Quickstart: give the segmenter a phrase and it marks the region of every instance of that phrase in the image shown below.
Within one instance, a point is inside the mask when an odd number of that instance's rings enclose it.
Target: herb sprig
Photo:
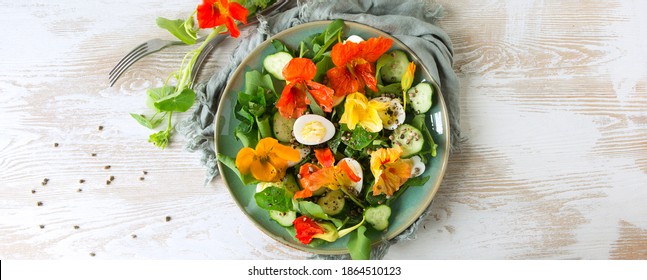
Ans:
[[[173,126],[172,122],[174,113],[185,112],[191,108],[195,102],[196,94],[192,88],[192,70],[199,55],[210,41],[218,35],[229,30],[232,37],[238,37],[239,32],[236,26],[228,26],[224,23],[229,20],[246,20],[248,13],[253,14],[259,10],[265,8],[275,0],[240,0],[226,1],[224,6],[221,1],[209,0],[203,0],[202,4],[198,6],[192,15],[185,19],[172,20],[160,17],[156,21],[158,26],[166,30],[184,43],[189,45],[198,43],[197,31],[201,28],[212,28],[211,32],[197,48],[188,52],[184,57],[179,69],[170,74],[162,87],[147,89],[146,105],[154,112],[148,115],[131,113],[131,117],[141,125],[152,130],[156,128],[166,121],[166,129],[151,133],[147,141],[163,149],[169,144],[172,134]],[[169,85],[172,81],[176,85]],[[218,9],[218,13],[213,12]]]

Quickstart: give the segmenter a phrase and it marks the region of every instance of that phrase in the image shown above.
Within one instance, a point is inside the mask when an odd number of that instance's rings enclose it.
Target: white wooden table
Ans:
[[[647,3],[643,1],[511,1],[442,0],[447,13],[441,23],[455,44],[455,68],[461,80],[462,129],[467,139],[460,153],[454,154],[430,215],[421,227],[416,240],[399,243],[386,254],[386,259],[647,259],[647,35]],[[0,54],[0,259],[303,259],[310,255],[286,247],[263,235],[239,210],[220,179],[203,187],[205,170],[199,165],[199,155],[185,152],[181,136],[163,152],[146,141],[149,132],[134,122],[127,113],[145,111],[144,89],[162,84],[165,77],[178,66],[188,47],[171,48],[141,60],[110,89],[107,84],[107,72],[130,49],[149,38],[170,37],[153,23],[158,15],[171,18],[188,15],[199,1],[86,1],[0,0],[0,20],[3,30]],[[225,63],[234,43],[229,42],[211,57],[206,72],[212,73]]]

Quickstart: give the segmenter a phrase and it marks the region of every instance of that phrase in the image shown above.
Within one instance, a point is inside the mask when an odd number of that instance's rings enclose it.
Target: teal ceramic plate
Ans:
[[[391,49],[399,49],[408,52],[410,57],[416,62],[417,68],[414,85],[423,80],[430,82],[436,87],[433,99],[434,104],[428,114],[427,123],[438,146],[437,156],[430,161],[423,176],[432,176],[424,186],[412,187],[405,191],[392,206],[392,213],[388,230],[384,234],[384,238],[389,239],[393,238],[406,229],[418,218],[429,205],[438,189],[445,171],[448,159],[449,129],[447,110],[439,89],[436,83],[414,53],[398,40],[384,32],[365,25],[346,21],[345,35],[355,34],[365,38],[382,36],[395,40]],[[234,137],[234,128],[240,123],[233,114],[238,92],[244,91],[244,80],[245,72],[255,69],[261,71],[263,58],[275,51],[269,38],[257,47],[236,69],[224,91],[219,105],[215,122],[215,152],[234,157],[243,146]],[[270,219],[267,211],[259,208],[254,201],[255,186],[244,186],[235,173],[222,164],[218,163],[224,181],[241,210],[265,233],[283,244],[305,251],[318,254],[342,254],[348,252],[346,248],[348,236],[331,243],[326,243],[317,247],[305,246],[289,234],[287,230]],[[272,39],[278,39],[294,49],[298,47],[299,43],[310,35],[324,31],[330,21],[321,21],[303,24],[289,29],[275,35]],[[381,239],[377,232],[373,234],[370,238],[377,241]]]

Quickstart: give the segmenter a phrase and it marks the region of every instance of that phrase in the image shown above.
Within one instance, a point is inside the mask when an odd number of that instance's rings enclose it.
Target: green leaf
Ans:
[[[319,62],[322,58],[322,56],[334,43],[338,41],[338,38],[341,34],[343,30],[344,25],[344,21],[340,19],[336,19],[328,25],[324,33],[314,38],[312,42],[313,45],[318,44],[322,46],[315,54],[312,59],[315,63]]]
[[[402,91],[401,84],[399,83],[394,83],[386,86],[382,86],[378,84],[378,93],[381,94],[388,94],[398,96],[400,95]]]
[[[255,95],[258,91],[258,87],[274,92],[274,88],[271,76],[268,74],[264,75],[256,70],[246,72],[245,77],[245,93],[249,95]]]
[[[343,225],[343,221],[329,216],[323,210],[318,204],[308,201],[299,201],[297,206],[298,210],[297,211],[304,215],[311,217],[330,221],[334,223],[337,228]]]
[[[245,185],[255,184],[258,183],[258,179],[257,181],[251,174],[241,174],[237,168],[235,163],[235,159],[231,157],[219,153],[217,156],[218,160],[233,171],[241,180]]]
[[[394,195],[389,198],[386,203],[389,204],[394,201],[403,193],[404,193],[407,188],[414,186],[421,186],[425,184],[430,178],[430,176],[424,176],[420,177],[417,177],[411,178],[404,183],[398,190]]]
[[[271,42],[271,43],[277,52],[286,52],[292,54],[293,54],[292,50],[287,47],[284,43],[279,40],[275,39],[274,38]]]
[[[162,149],[163,149],[168,145],[170,136],[170,130],[166,130],[157,132],[150,135],[149,138],[148,142],[152,143],[156,146]]]
[[[283,212],[292,211],[292,198],[290,194],[283,188],[275,187],[266,187],[263,191],[255,193],[254,198],[258,206],[263,209],[268,210],[274,210]]]
[[[371,248],[370,243],[371,245],[371,241],[365,234],[366,230],[366,226],[360,226],[357,230],[353,232],[350,236],[347,246],[352,259],[355,260],[366,260],[370,259]]]
[[[316,63],[317,72],[313,80],[317,82],[322,83],[323,79],[325,76],[327,71],[335,66],[333,62],[331,57],[327,55],[324,55],[320,61]]]
[[[195,101],[196,94],[192,89],[186,88],[177,94],[168,96],[158,101],[154,102],[154,105],[158,110],[166,112],[184,112],[191,108]]]
[[[236,118],[242,122],[240,125],[244,127],[243,131],[248,132],[252,129],[255,120],[254,115],[253,115],[243,108],[240,104],[241,103],[237,103],[236,108],[236,115],[235,113]]]
[[[325,116],[325,114],[321,107],[319,106],[313,96],[308,92],[306,92],[306,95],[309,100],[310,100],[310,104],[309,106],[312,111],[313,114],[316,114],[321,116]]]
[[[265,116],[257,119],[257,125],[259,130],[260,136],[260,138],[273,137],[272,129],[271,126],[270,121],[270,117],[271,116],[267,115]]]
[[[330,141],[328,141],[328,146],[335,155],[338,151],[340,144],[342,143],[341,138],[342,134],[342,130],[341,129],[337,129],[336,133]]]
[[[259,117],[265,113],[267,105],[266,97],[265,93],[265,89],[261,87],[257,87],[257,91],[255,93],[247,94],[238,94],[238,103],[241,104],[241,107],[256,117]]]
[[[272,0],[235,0],[231,2],[236,2],[243,5],[248,11],[249,15],[255,14],[260,8],[261,10],[266,8]]]
[[[381,194],[376,196],[374,195],[372,190],[371,190],[366,193],[365,199],[369,204],[374,206],[382,204],[386,202],[387,200],[387,198],[385,194]]]
[[[130,113],[131,117],[132,117],[141,125],[147,128],[152,129],[161,123],[161,118],[160,121],[155,123],[152,122],[143,115],[141,114]]]
[[[361,151],[369,145],[378,135],[378,133],[374,133],[366,131],[362,126],[356,126],[352,132],[351,136],[348,141],[343,142],[350,148],[357,151]]]
[[[344,21],[340,19],[336,19],[330,23],[327,27],[324,33],[325,33],[324,41],[328,42],[329,40],[337,38],[338,34],[341,32],[344,26]]]
[[[240,126],[235,128],[235,137],[242,143],[244,147],[249,147],[254,148],[259,140],[259,131],[252,126],[249,131],[245,131],[243,127]]]
[[[193,19],[191,18],[185,21],[180,19],[174,20],[167,19],[159,16],[156,20],[156,24],[161,28],[165,29],[180,40],[186,44],[195,44],[197,37],[195,29],[191,28],[186,28],[185,23],[190,23]]]
[[[176,89],[174,86],[163,86],[163,87],[147,89],[146,94],[147,92],[147,98],[146,103],[149,108],[155,110],[158,112],[160,111],[155,107],[154,103],[174,93]]]

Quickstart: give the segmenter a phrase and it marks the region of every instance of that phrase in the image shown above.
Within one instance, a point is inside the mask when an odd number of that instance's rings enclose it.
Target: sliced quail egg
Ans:
[[[296,139],[299,143],[306,145],[317,145],[325,142],[331,139],[335,133],[335,127],[329,120],[321,116],[312,114],[300,116],[295,122],[293,128],[293,132]]]
[[[360,180],[357,182],[352,182],[351,186],[356,192],[358,194],[362,191],[363,181],[363,175],[362,168],[358,161],[354,159],[350,158],[344,158],[340,160],[338,164],[342,162],[342,161],[346,161],[346,162],[350,168]]]
[[[378,97],[373,99],[388,105],[385,110],[379,111],[379,116],[382,121],[383,127],[388,130],[394,130],[405,121],[406,113],[404,109],[400,100],[396,98],[393,99],[388,97]]]
[[[359,43],[365,40],[361,37],[356,35],[352,35],[348,37],[344,42],[344,43],[350,41],[350,42]]]
[[[424,173],[426,167],[419,156],[414,156],[410,158],[410,159],[412,163],[411,173],[410,178],[417,177]]]

